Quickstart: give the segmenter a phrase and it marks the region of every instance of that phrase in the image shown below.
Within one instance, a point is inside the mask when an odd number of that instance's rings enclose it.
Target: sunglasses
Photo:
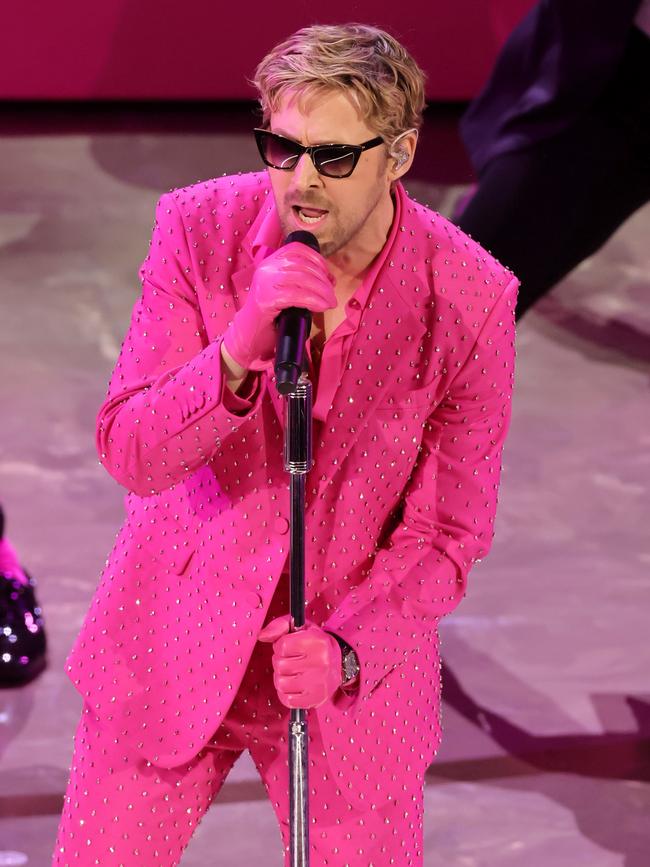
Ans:
[[[279,170],[288,171],[293,170],[304,153],[308,153],[317,171],[326,177],[337,178],[349,177],[356,166],[362,153],[383,143],[383,138],[377,137],[359,145],[337,144],[330,144],[311,146],[305,146],[289,138],[256,127],[254,133],[261,158],[266,165]]]

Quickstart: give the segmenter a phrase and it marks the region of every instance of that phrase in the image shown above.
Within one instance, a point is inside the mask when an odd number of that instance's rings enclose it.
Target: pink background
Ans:
[[[258,60],[277,42],[300,27],[314,23],[334,23],[353,20],[382,25],[407,45],[428,75],[427,98],[434,100],[463,100],[472,97],[484,82],[498,51],[510,31],[532,5],[533,0],[383,0],[348,2],[342,0],[251,3],[224,3],[197,0],[178,3],[148,0],[68,0],[63,4],[45,4],[31,0],[24,0],[4,7],[0,43],[0,99],[254,99],[254,92],[244,79],[252,74]]]

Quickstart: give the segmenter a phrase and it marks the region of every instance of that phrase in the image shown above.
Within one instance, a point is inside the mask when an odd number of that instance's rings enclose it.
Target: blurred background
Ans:
[[[156,201],[163,192],[224,174],[263,170],[251,132],[259,119],[249,76],[269,48],[303,25],[356,20],[386,28],[406,45],[427,74],[427,108],[415,162],[405,184],[412,197],[462,224],[465,202],[488,187],[471,149],[478,136],[463,135],[462,123],[500,83],[492,76],[509,39],[543,6],[527,0],[421,0],[401,5],[385,2],[252,4],[126,2],[122,0],[47,6],[31,1],[3,9],[0,52],[0,340],[3,374],[0,386],[0,500],[5,516],[5,595],[0,594],[0,613],[8,624],[20,566],[31,582],[38,636],[47,637],[47,652],[33,644],[34,675],[0,685],[0,865],[49,865],[82,701],[64,674],[64,665],[122,518],[123,492],[97,463],[93,426],[139,290],[138,270],[147,253]],[[558,237],[577,236],[586,211],[609,213],[609,187],[628,186],[635,194],[574,258],[556,281],[547,280],[518,324],[516,387],[493,550],[471,573],[467,600],[441,626],[445,663],[442,749],[427,778],[425,833],[426,867],[645,867],[650,861],[650,654],[647,643],[649,590],[650,348],[650,212],[642,181],[623,176],[631,161],[623,156],[580,181],[582,159],[574,143],[514,198],[525,214],[544,214],[534,234],[536,255],[553,260]],[[243,755],[183,856],[184,867],[218,863],[241,867],[258,857],[271,867],[282,865],[280,833],[252,761]],[[491,185],[481,213],[501,217],[502,236],[483,243],[513,268],[518,222],[498,194],[516,189],[506,178]],[[638,2],[627,2],[625,28],[643,39]],[[596,4],[567,0],[587,33]],[[616,38],[601,15],[600,46]],[[545,186],[554,187],[553,205],[539,201]],[[635,70],[628,74],[647,92],[649,80]],[[617,73],[612,72],[589,105],[595,105]],[[545,155],[555,140],[556,130],[543,140]]]

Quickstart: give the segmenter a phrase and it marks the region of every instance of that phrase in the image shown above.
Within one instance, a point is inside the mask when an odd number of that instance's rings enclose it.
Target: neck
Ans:
[[[336,280],[337,284],[344,284],[357,281],[363,278],[370,267],[373,261],[383,248],[387,240],[392,223],[395,209],[392,192],[388,189],[372,213],[372,218],[365,223],[361,231],[343,247],[327,258],[329,268]]]

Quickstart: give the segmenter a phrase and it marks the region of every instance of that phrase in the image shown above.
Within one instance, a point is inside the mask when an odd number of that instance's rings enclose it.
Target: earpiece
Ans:
[[[409,151],[403,147],[403,142],[399,141],[405,136],[411,134],[415,134],[415,141],[417,141],[417,129],[413,128],[398,135],[390,144],[390,155],[395,161],[395,169],[399,169],[406,163],[407,163],[410,157]]]

